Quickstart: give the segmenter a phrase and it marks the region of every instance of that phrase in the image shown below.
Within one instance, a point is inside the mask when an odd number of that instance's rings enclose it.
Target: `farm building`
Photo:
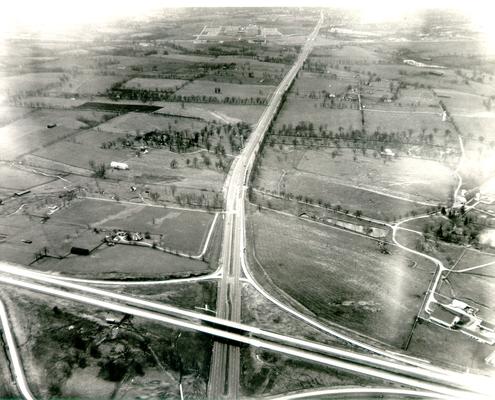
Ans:
[[[127,170],[129,169],[128,164],[125,163],[112,161],[110,164],[110,167],[114,169],[123,170]]]
[[[87,248],[85,248],[74,246],[70,249],[71,254],[80,255],[88,255],[90,254],[90,250]]]
[[[459,323],[461,318],[450,310],[448,310],[437,303],[435,303],[432,311],[430,315],[430,320],[444,327],[451,329],[455,327]]]

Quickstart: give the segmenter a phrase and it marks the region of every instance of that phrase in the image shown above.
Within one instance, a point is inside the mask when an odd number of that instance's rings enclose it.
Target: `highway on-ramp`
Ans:
[[[253,327],[219,319],[219,324],[206,323],[209,317],[213,321],[218,319],[204,314],[183,310],[170,306],[145,300],[59,280],[21,268],[1,263],[0,282],[53,296],[144,318],[190,330],[201,332],[233,342],[247,344],[258,348],[281,353],[293,357],[360,374],[366,375],[422,390],[444,395],[457,399],[487,399],[486,394],[477,394],[481,391],[487,393],[489,386],[487,382],[476,381],[475,387],[464,388],[457,374],[447,370],[445,376],[432,377],[430,371],[413,370],[409,367],[396,364],[368,355],[353,353],[346,350],[272,333]],[[236,329],[226,329],[224,325],[238,326]]]

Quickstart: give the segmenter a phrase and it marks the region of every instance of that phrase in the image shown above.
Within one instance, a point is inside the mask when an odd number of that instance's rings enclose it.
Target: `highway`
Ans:
[[[274,342],[290,345],[302,349],[329,355],[361,364],[404,374],[410,376],[440,382],[470,390],[474,387],[482,387],[489,384],[491,380],[469,374],[459,373],[444,369],[427,369],[395,362],[372,355],[354,352],[341,348],[279,334],[244,324],[221,319],[217,317],[168,305],[105,290],[60,280],[32,270],[0,261],[0,282],[21,285],[18,281],[23,280],[45,285],[44,293],[51,293],[56,295],[56,291],[51,292],[51,287],[55,286],[71,292],[79,292],[86,295],[95,295],[101,298],[118,302],[145,310],[165,314],[215,326],[219,329],[234,331]],[[2,275],[15,277],[8,279]]]
[[[226,204],[222,250],[220,262],[222,270],[222,278],[219,283],[216,309],[217,317],[237,322],[241,321],[241,289],[239,280],[241,276],[241,260],[244,249],[242,244],[244,209],[245,205],[244,192],[245,185],[255,160],[258,149],[270,124],[275,116],[284,95],[290,86],[311,51],[315,39],[323,22],[323,12],[318,21],[313,31],[308,37],[296,61],[286,75],[272,95],[266,108],[246,143],[244,148],[232,167],[225,188]],[[240,347],[218,341],[214,343],[208,388],[208,397],[212,399],[227,398],[237,398],[239,391],[240,359]]]
[[[246,335],[238,331],[227,330],[223,327],[217,327],[188,319],[167,315],[141,307],[137,307],[119,303],[100,297],[90,296],[85,293],[76,293],[75,287],[81,289],[81,291],[98,293],[99,289],[91,288],[61,281],[41,275],[39,280],[43,284],[30,282],[31,277],[10,277],[3,273],[0,277],[0,282],[24,288],[46,294],[90,305],[140,317],[194,331],[201,332],[221,338],[240,343],[244,343],[259,348],[280,353],[335,368],[343,369],[355,373],[362,374],[424,390],[458,399],[487,399],[487,396],[474,393],[472,388],[468,391],[454,387],[462,382],[457,378],[456,385],[431,382],[406,375],[406,370],[400,374],[401,366],[391,366],[390,371],[356,362],[347,357],[340,357],[337,353],[346,350],[336,349],[318,344],[314,345],[330,348],[331,355],[320,352],[302,349],[302,340],[293,338],[292,344],[281,344],[274,341],[279,336],[285,341],[287,337],[275,334],[270,340],[263,338],[263,334],[270,337],[271,333],[254,328],[252,330],[259,333],[258,338],[253,335]],[[105,295],[109,293],[112,297],[121,296],[129,298],[136,303],[147,302],[144,300],[102,291]],[[476,382],[477,387],[483,388],[489,393],[490,381],[484,383]],[[188,313],[196,317],[209,318],[203,314],[186,311],[180,311],[184,314]],[[61,286],[71,291],[52,287],[48,284],[52,279],[55,285]],[[156,304],[157,308],[170,307],[159,303],[151,303]],[[375,363],[374,357],[359,355],[359,357],[368,357]],[[9,350],[16,346],[9,343]],[[229,320],[224,322],[229,324]]]
[[[0,320],[1,320],[3,336],[8,349],[8,354],[12,370],[20,393],[27,400],[35,400],[31,393],[26,379],[19,354],[17,350],[17,346],[12,332],[10,326],[8,315],[4,305],[2,301],[0,301]]]

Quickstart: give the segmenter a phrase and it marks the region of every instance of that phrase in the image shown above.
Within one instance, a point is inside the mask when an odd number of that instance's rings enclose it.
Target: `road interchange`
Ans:
[[[132,297],[59,280],[39,274],[33,274],[26,269],[2,263],[0,282],[53,296],[119,312],[194,331],[201,332],[234,342],[247,344],[262,349],[273,351],[312,362],[378,378],[419,389],[448,396],[455,399],[487,399],[490,381],[481,381],[478,376],[472,376],[472,382],[465,375],[445,370],[443,376],[436,375],[431,371],[422,371],[413,367],[404,366],[384,360],[378,360],[374,357],[355,353],[341,349],[273,333],[242,324],[237,324],[210,316]],[[463,382],[469,383],[469,389],[464,388]],[[107,300],[112,297],[113,301]],[[216,325],[210,323],[215,321]]]

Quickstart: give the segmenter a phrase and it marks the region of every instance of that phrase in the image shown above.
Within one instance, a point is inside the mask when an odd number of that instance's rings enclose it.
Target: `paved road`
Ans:
[[[2,326],[3,337],[7,346],[11,369],[15,378],[19,391],[25,400],[35,400],[31,393],[27,382],[19,355],[14,337],[10,327],[8,316],[4,305],[2,301],[0,301],[0,318]]]
[[[241,316],[241,289],[239,280],[241,276],[241,258],[243,250],[241,243],[241,238],[243,234],[243,225],[240,217],[243,213],[244,205],[244,187],[254,162],[257,152],[270,123],[273,119],[282,100],[282,96],[286,92],[311,51],[314,41],[323,22],[323,12],[314,30],[309,36],[296,61],[277,88],[271,97],[268,105],[250,136],[242,152],[237,158],[227,182],[226,188],[226,206],[222,255],[220,260],[222,267],[222,275],[217,294],[217,316],[231,321],[240,322]],[[240,355],[240,347],[218,341],[214,343],[208,389],[208,397],[212,399],[227,398],[237,398],[239,393]]]
[[[377,359],[368,355],[358,354],[332,347],[275,334],[245,325],[237,324],[243,329],[254,332],[247,335],[240,330],[230,331],[221,326],[217,327],[181,317],[177,314],[191,315],[204,320],[216,317],[209,317],[203,314],[182,310],[175,315],[165,314],[148,308],[162,309],[174,307],[158,303],[154,303],[144,300],[58,280],[24,269],[16,269],[11,266],[0,263],[2,270],[0,277],[0,282],[79,302],[120,312],[195,331],[202,332],[235,342],[248,344],[255,347],[272,351],[333,367],[386,380],[415,388],[446,395],[458,399],[487,399],[487,397],[473,393],[471,387],[467,393],[464,388],[458,389],[461,381],[455,372],[449,379],[449,372],[440,379],[450,381],[450,384],[438,383],[430,375],[430,371],[419,371],[415,374],[410,373],[409,367],[393,364],[387,366],[387,361]],[[475,387],[489,388],[487,382],[476,381]],[[125,299],[128,304],[120,302],[110,301],[107,297],[120,300]],[[225,324],[236,324],[229,321],[220,321]],[[368,357],[372,365],[368,365],[368,361],[363,360]],[[6,274],[4,270],[9,270],[12,274]],[[148,302],[151,306],[143,307]],[[140,306],[130,305],[130,302]],[[92,292],[93,296],[87,294]]]

